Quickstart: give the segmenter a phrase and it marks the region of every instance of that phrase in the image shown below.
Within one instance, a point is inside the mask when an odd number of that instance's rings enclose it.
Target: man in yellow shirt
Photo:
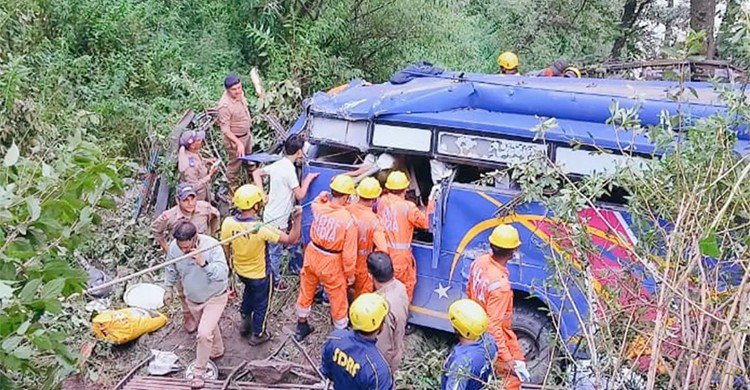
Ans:
[[[270,336],[265,330],[267,312],[269,308],[273,290],[266,264],[266,243],[294,244],[299,240],[301,228],[301,209],[297,206],[292,218],[292,228],[289,234],[283,232],[273,227],[261,223],[260,214],[263,208],[262,193],[256,186],[247,184],[238,188],[234,194],[234,205],[241,211],[238,215],[227,217],[222,224],[221,233],[221,241],[242,232],[248,233],[223,246],[228,259],[232,259],[231,266],[245,286],[240,310],[243,319],[240,332],[243,337],[250,335],[249,344],[255,346],[270,340]]]

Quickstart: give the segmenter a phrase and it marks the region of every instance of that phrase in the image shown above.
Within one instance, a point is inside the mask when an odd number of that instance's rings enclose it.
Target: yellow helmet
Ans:
[[[484,309],[476,302],[470,299],[461,299],[456,301],[449,306],[448,313],[449,319],[452,325],[461,336],[470,340],[476,340],[487,330],[488,318]]]
[[[372,332],[376,330],[380,327],[388,312],[388,305],[385,299],[377,293],[365,293],[356,298],[352,303],[349,310],[349,315],[351,323],[353,329],[365,332]]]
[[[581,73],[579,69],[575,67],[570,66],[564,69],[563,73],[564,77],[573,78],[581,78]]]
[[[514,249],[519,247],[521,243],[518,231],[513,226],[506,224],[501,224],[493,230],[489,238],[490,245],[505,249]]]
[[[367,199],[376,199],[381,194],[382,190],[379,182],[376,178],[368,177],[363,179],[358,186],[356,191],[360,198]]]
[[[233,202],[236,207],[241,210],[248,210],[254,207],[258,202],[262,201],[262,193],[259,188],[254,185],[250,184],[245,184],[238,188],[234,193]]]
[[[353,195],[355,192],[355,184],[353,179],[351,176],[340,174],[333,178],[330,185],[330,189],[339,193],[349,195]]]
[[[405,173],[401,171],[392,171],[387,177],[385,185],[387,189],[396,191],[401,190],[408,188],[410,183]]]
[[[519,64],[519,60],[516,54],[511,52],[507,51],[499,55],[497,59],[497,62],[500,67],[504,69],[511,70],[517,68]]]

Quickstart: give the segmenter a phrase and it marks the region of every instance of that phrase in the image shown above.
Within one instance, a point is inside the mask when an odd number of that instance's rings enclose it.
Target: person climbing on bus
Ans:
[[[487,315],[482,307],[476,302],[470,299],[460,299],[450,305],[448,311],[448,317],[460,342],[452,349],[446,361],[441,381],[441,390],[479,390],[484,389],[493,370],[493,364],[497,355],[497,346],[491,335],[486,332],[488,319]]]
[[[539,77],[562,77],[564,74],[564,72],[569,65],[567,60],[562,59],[558,59],[550,66],[540,71],[534,72],[533,75]]]
[[[367,267],[367,256],[375,250],[385,252],[388,248],[384,230],[377,216],[373,210],[373,205],[382,192],[380,184],[375,178],[367,177],[361,181],[357,187],[356,192],[359,198],[358,202],[350,204],[347,208],[357,225],[359,238],[358,242],[357,259],[355,269],[354,294],[355,298],[364,293],[373,291],[373,282],[369,275]]]
[[[385,187],[390,191],[379,199],[377,209],[378,216],[384,228],[388,245],[388,252],[393,262],[395,277],[406,286],[409,298],[411,302],[416,282],[416,266],[414,257],[411,250],[411,244],[415,228],[428,230],[430,226],[430,216],[434,210],[435,204],[433,199],[429,200],[427,210],[423,211],[418,208],[415,203],[405,199],[405,193],[410,183],[403,171],[393,171],[388,175]]]
[[[266,321],[273,293],[272,277],[266,260],[267,245],[273,243],[294,244],[299,241],[301,230],[301,209],[298,205],[293,211],[291,230],[289,234],[267,224],[261,224],[259,216],[263,208],[263,195],[260,189],[250,184],[245,184],[237,189],[234,194],[234,205],[240,211],[238,215],[226,217],[222,225],[220,239],[223,241],[242,232],[249,233],[223,245],[226,257],[244,285],[244,289],[240,311],[242,318],[240,333],[242,337],[250,336],[248,343],[254,347],[270,340],[270,334],[266,330]]]
[[[336,175],[330,185],[331,193],[323,191],[312,204],[313,223],[310,227],[310,241],[305,250],[303,267],[300,273],[300,287],[297,303],[298,322],[295,337],[299,342],[314,330],[307,321],[318,285],[321,283],[330,300],[330,312],[336,329],[343,329],[348,325],[347,314],[348,307],[347,288],[354,284],[357,253],[358,233],[357,226],[346,206],[351,195],[355,194],[355,185],[353,179],[346,175]]]
[[[510,284],[507,264],[514,256],[517,249],[521,244],[518,231],[511,225],[501,224],[492,231],[489,238],[491,253],[480,256],[471,264],[467,284],[467,296],[481,305],[488,315],[488,330],[497,344],[498,356],[496,367],[499,376],[504,379],[506,390],[519,390],[522,382],[530,381],[530,374],[526,366],[525,359],[520,347],[516,336],[511,327],[513,312],[513,292]]]
[[[580,78],[582,77],[581,72],[578,68],[572,66],[568,66],[563,72],[563,77],[568,78]]]
[[[205,131],[197,131],[189,130],[182,133],[180,140],[180,148],[178,152],[178,170],[180,177],[180,182],[188,183],[193,186],[196,192],[196,199],[202,201],[210,202],[210,194],[211,180],[218,171],[219,165],[217,164],[218,160],[214,158],[204,158],[201,154],[201,150],[205,136]]]
[[[352,330],[338,329],[333,331],[326,340],[323,346],[321,361],[321,373],[332,381],[334,390],[393,390],[393,381],[392,374],[385,359],[376,346],[376,341],[382,329],[384,320],[388,313],[388,306],[386,300],[380,295],[373,293],[365,293],[353,301],[349,314],[352,326]]]
[[[518,70],[519,60],[516,54],[510,51],[506,51],[499,55],[497,59],[497,63],[500,68],[500,73],[510,75],[518,75]]]

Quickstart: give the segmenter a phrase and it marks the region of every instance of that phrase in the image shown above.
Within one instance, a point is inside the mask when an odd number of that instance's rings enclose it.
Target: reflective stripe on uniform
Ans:
[[[343,319],[338,320],[334,320],[334,327],[338,329],[344,329],[347,327],[348,323],[348,318],[344,317]]]
[[[328,250],[318,245],[313,242],[311,242],[313,248],[319,252],[325,255],[340,255],[341,253],[341,251],[336,251],[338,252]]]
[[[491,292],[501,287],[501,283],[500,281],[496,281],[492,283],[490,283],[487,287],[487,292]]]
[[[308,317],[311,312],[311,307],[305,308],[303,308],[299,306],[297,306],[296,311],[297,316],[303,318],[304,318]]]
[[[409,243],[390,243],[388,244],[389,248],[399,250],[410,250],[411,248],[411,244]]]

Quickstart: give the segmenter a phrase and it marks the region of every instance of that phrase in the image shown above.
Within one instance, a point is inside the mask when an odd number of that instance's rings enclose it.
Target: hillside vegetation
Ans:
[[[151,145],[166,137],[184,110],[211,107],[221,94],[223,77],[232,70],[244,75],[255,65],[264,77],[270,94],[264,102],[252,101],[256,114],[271,109],[286,123],[293,119],[304,97],[359,77],[378,83],[410,63],[425,59],[441,67],[479,72],[495,72],[497,54],[508,49],[520,53],[522,72],[541,68],[561,57],[578,64],[669,56],[705,56],[729,59],[746,68],[750,60],[750,18],[738,0],[720,0],[720,22],[706,34],[687,34],[694,17],[687,1],[617,0],[518,0],[489,2],[476,0],[209,0],[203,1],[169,0],[5,0],[0,3],[0,154],[3,158],[0,175],[0,388],[56,387],[80,366],[76,366],[81,339],[88,331],[81,293],[86,280],[87,243],[109,246],[98,251],[115,256],[116,265],[127,265],[150,249],[146,232],[132,232],[144,226],[120,224],[130,235],[114,235],[110,229],[94,228],[106,218],[124,218],[121,206],[134,200],[122,197],[137,168],[145,162]],[[676,215],[687,207],[706,207],[705,213],[717,213],[725,203],[732,206],[722,214],[724,223],[745,212],[748,191],[723,192],[717,202],[698,201],[675,204],[654,195],[660,190],[631,180],[626,185],[648,191],[634,207],[653,209],[655,201],[665,215]],[[731,186],[745,178],[737,173],[743,166],[716,167],[717,161],[699,161],[709,175],[699,183]],[[713,131],[722,123],[708,122],[695,134],[719,134],[722,162],[728,163],[733,137]],[[717,228],[690,232],[694,239],[726,240],[733,245],[743,245],[735,235]],[[684,171],[671,170],[686,185],[666,194],[677,196],[690,193]],[[592,336],[590,349],[596,352],[610,345]],[[737,115],[747,115],[745,102],[736,102]],[[709,214],[696,216],[688,221],[702,223],[710,219]],[[729,351],[736,355],[745,347],[733,347]],[[738,321],[730,329],[747,328]],[[683,51],[686,41],[696,47]],[[721,329],[715,322],[708,330]],[[671,252],[676,259],[680,248]]]

